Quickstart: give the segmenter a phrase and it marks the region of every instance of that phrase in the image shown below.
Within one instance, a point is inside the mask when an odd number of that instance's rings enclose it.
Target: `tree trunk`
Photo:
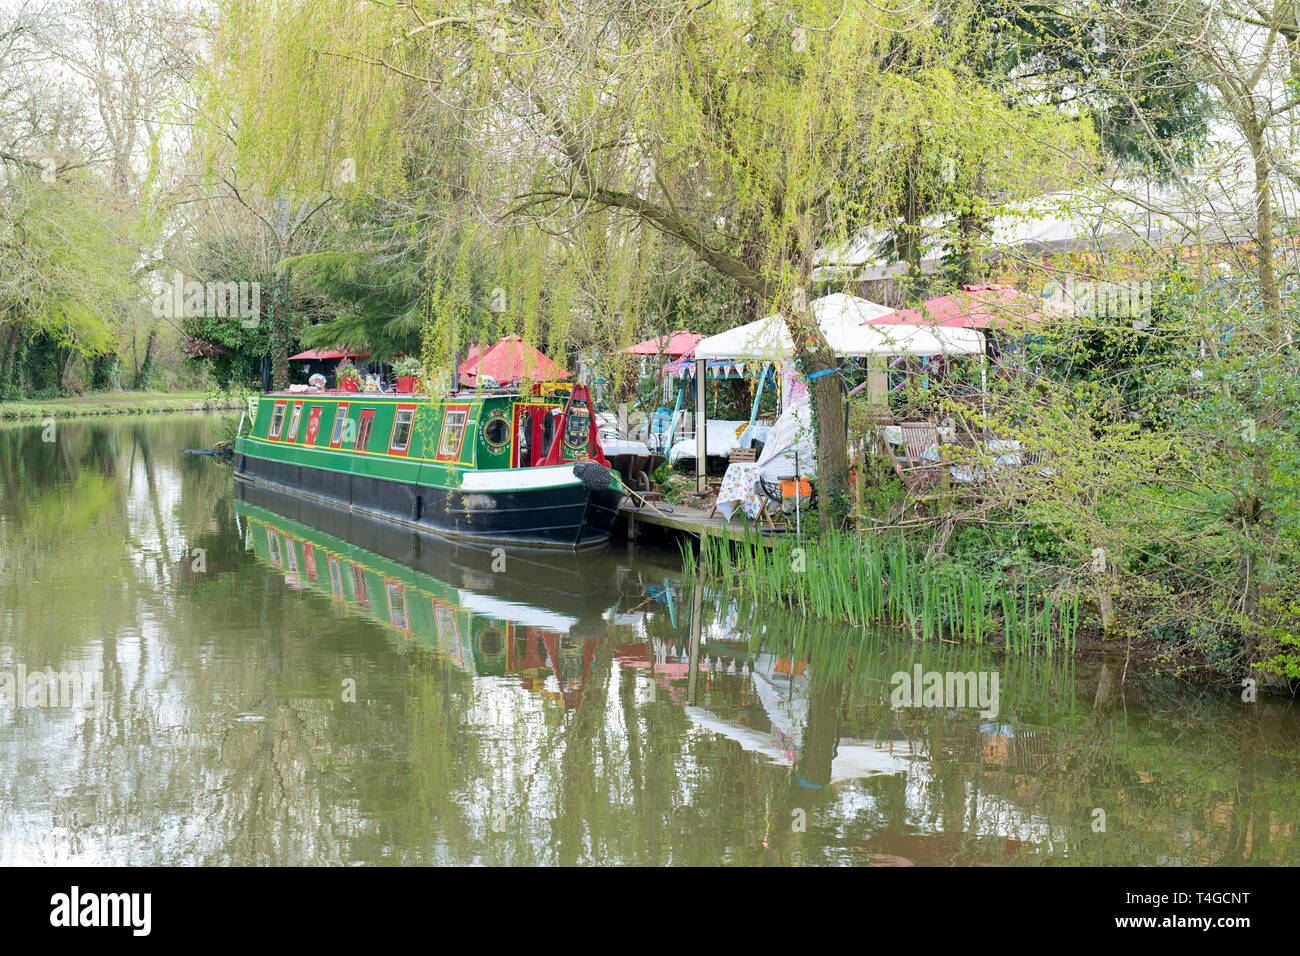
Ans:
[[[134,383],[134,390],[144,390],[149,387],[154,365],[154,350],[159,332],[154,329],[149,332],[144,359],[137,372]]]
[[[1263,130],[1254,124],[1249,124],[1246,130],[1254,165],[1254,181],[1257,254],[1260,272],[1259,283],[1260,302],[1267,314],[1266,333],[1271,341],[1275,342],[1280,336],[1278,317],[1281,308],[1279,288],[1274,258],[1273,219],[1271,205],[1271,173]]]
[[[848,451],[844,425],[845,403],[840,379],[836,371],[818,378],[812,383],[816,424],[817,456],[817,476],[819,487],[819,519],[822,530],[827,532],[844,528],[850,509],[850,489]]]
[[[273,297],[271,340],[271,353],[274,389],[279,390],[287,389],[289,382],[289,368],[288,357],[289,335],[287,309],[289,293],[287,272],[283,272],[276,280],[276,291]]]
[[[21,328],[22,324],[21,319],[15,321],[12,327],[6,351],[4,366],[0,370],[7,374],[12,370],[16,348],[21,334]]]

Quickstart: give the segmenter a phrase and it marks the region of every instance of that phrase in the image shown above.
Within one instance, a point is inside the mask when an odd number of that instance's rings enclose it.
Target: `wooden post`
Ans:
[[[857,465],[854,478],[855,502],[854,508],[856,521],[860,531],[865,523],[865,511],[864,507],[865,491],[865,471],[867,454],[866,449],[863,445],[859,444],[857,459]]]
[[[696,456],[697,466],[697,493],[707,493],[707,452],[706,429],[707,424],[706,411],[706,359],[697,359],[695,363],[696,378],[695,399]]]

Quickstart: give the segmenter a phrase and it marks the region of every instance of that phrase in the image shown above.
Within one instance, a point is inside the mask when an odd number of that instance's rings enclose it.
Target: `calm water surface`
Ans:
[[[223,433],[215,416],[60,423],[50,443],[37,426],[0,428],[0,863],[170,864],[268,863],[1053,864],[1300,863],[1300,723],[1290,701],[1255,702],[1124,669],[1122,661],[1004,660],[994,649],[916,645],[895,634],[848,641],[842,633],[684,585],[675,554],[616,546],[589,558],[468,548],[234,484],[228,466],[180,450],[208,446]],[[892,709],[890,676],[920,664],[924,671],[996,671],[1000,678],[997,716],[962,707]]]

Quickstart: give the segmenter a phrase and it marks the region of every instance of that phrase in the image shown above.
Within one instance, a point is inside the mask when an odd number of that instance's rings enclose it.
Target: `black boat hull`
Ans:
[[[592,489],[581,483],[552,488],[462,491],[400,482],[378,477],[337,472],[246,455],[236,455],[235,478],[404,525],[470,541],[571,549],[585,549],[607,545],[623,494],[612,489]]]

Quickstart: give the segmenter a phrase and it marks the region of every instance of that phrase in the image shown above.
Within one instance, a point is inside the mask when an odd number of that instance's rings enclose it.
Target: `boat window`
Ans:
[[[439,448],[438,458],[455,458],[459,457],[468,412],[464,410],[448,410],[444,422]]]
[[[279,438],[282,430],[286,407],[284,403],[277,403],[274,407],[269,433],[270,438]]]
[[[353,561],[352,567],[354,583],[354,595],[357,603],[366,608],[370,608],[366,578],[366,573],[362,566]]]
[[[402,585],[391,582],[386,583],[391,623],[398,629],[405,631],[410,629],[405,591]]]
[[[586,406],[574,405],[570,407],[566,422],[564,445],[571,449],[586,449],[589,437],[590,413]]]
[[[373,422],[374,410],[366,410],[361,413],[356,442],[353,448],[363,451],[367,449],[371,428]]]
[[[509,421],[502,412],[494,412],[483,427],[484,440],[494,448],[502,448],[509,444],[510,438],[510,430]]]
[[[336,596],[340,598],[344,596],[342,579],[339,561],[337,556],[330,555],[328,559],[331,582],[332,593]]]
[[[554,438],[556,426],[556,417],[559,413],[559,408],[554,408],[543,414],[541,447],[535,450],[535,464],[545,458],[549,453]]]
[[[290,421],[287,439],[290,441],[296,441],[302,406],[301,402],[294,405]]]
[[[405,451],[409,444],[414,414],[414,409],[399,409],[396,414],[394,430],[389,450],[396,451]]]
[[[526,467],[532,465],[530,450],[532,427],[532,417],[530,413],[524,413],[519,416],[519,424],[517,437],[518,459],[518,467]]]
[[[333,430],[331,440],[331,447],[339,446],[341,443],[349,406],[347,403],[340,403],[336,409]]]

